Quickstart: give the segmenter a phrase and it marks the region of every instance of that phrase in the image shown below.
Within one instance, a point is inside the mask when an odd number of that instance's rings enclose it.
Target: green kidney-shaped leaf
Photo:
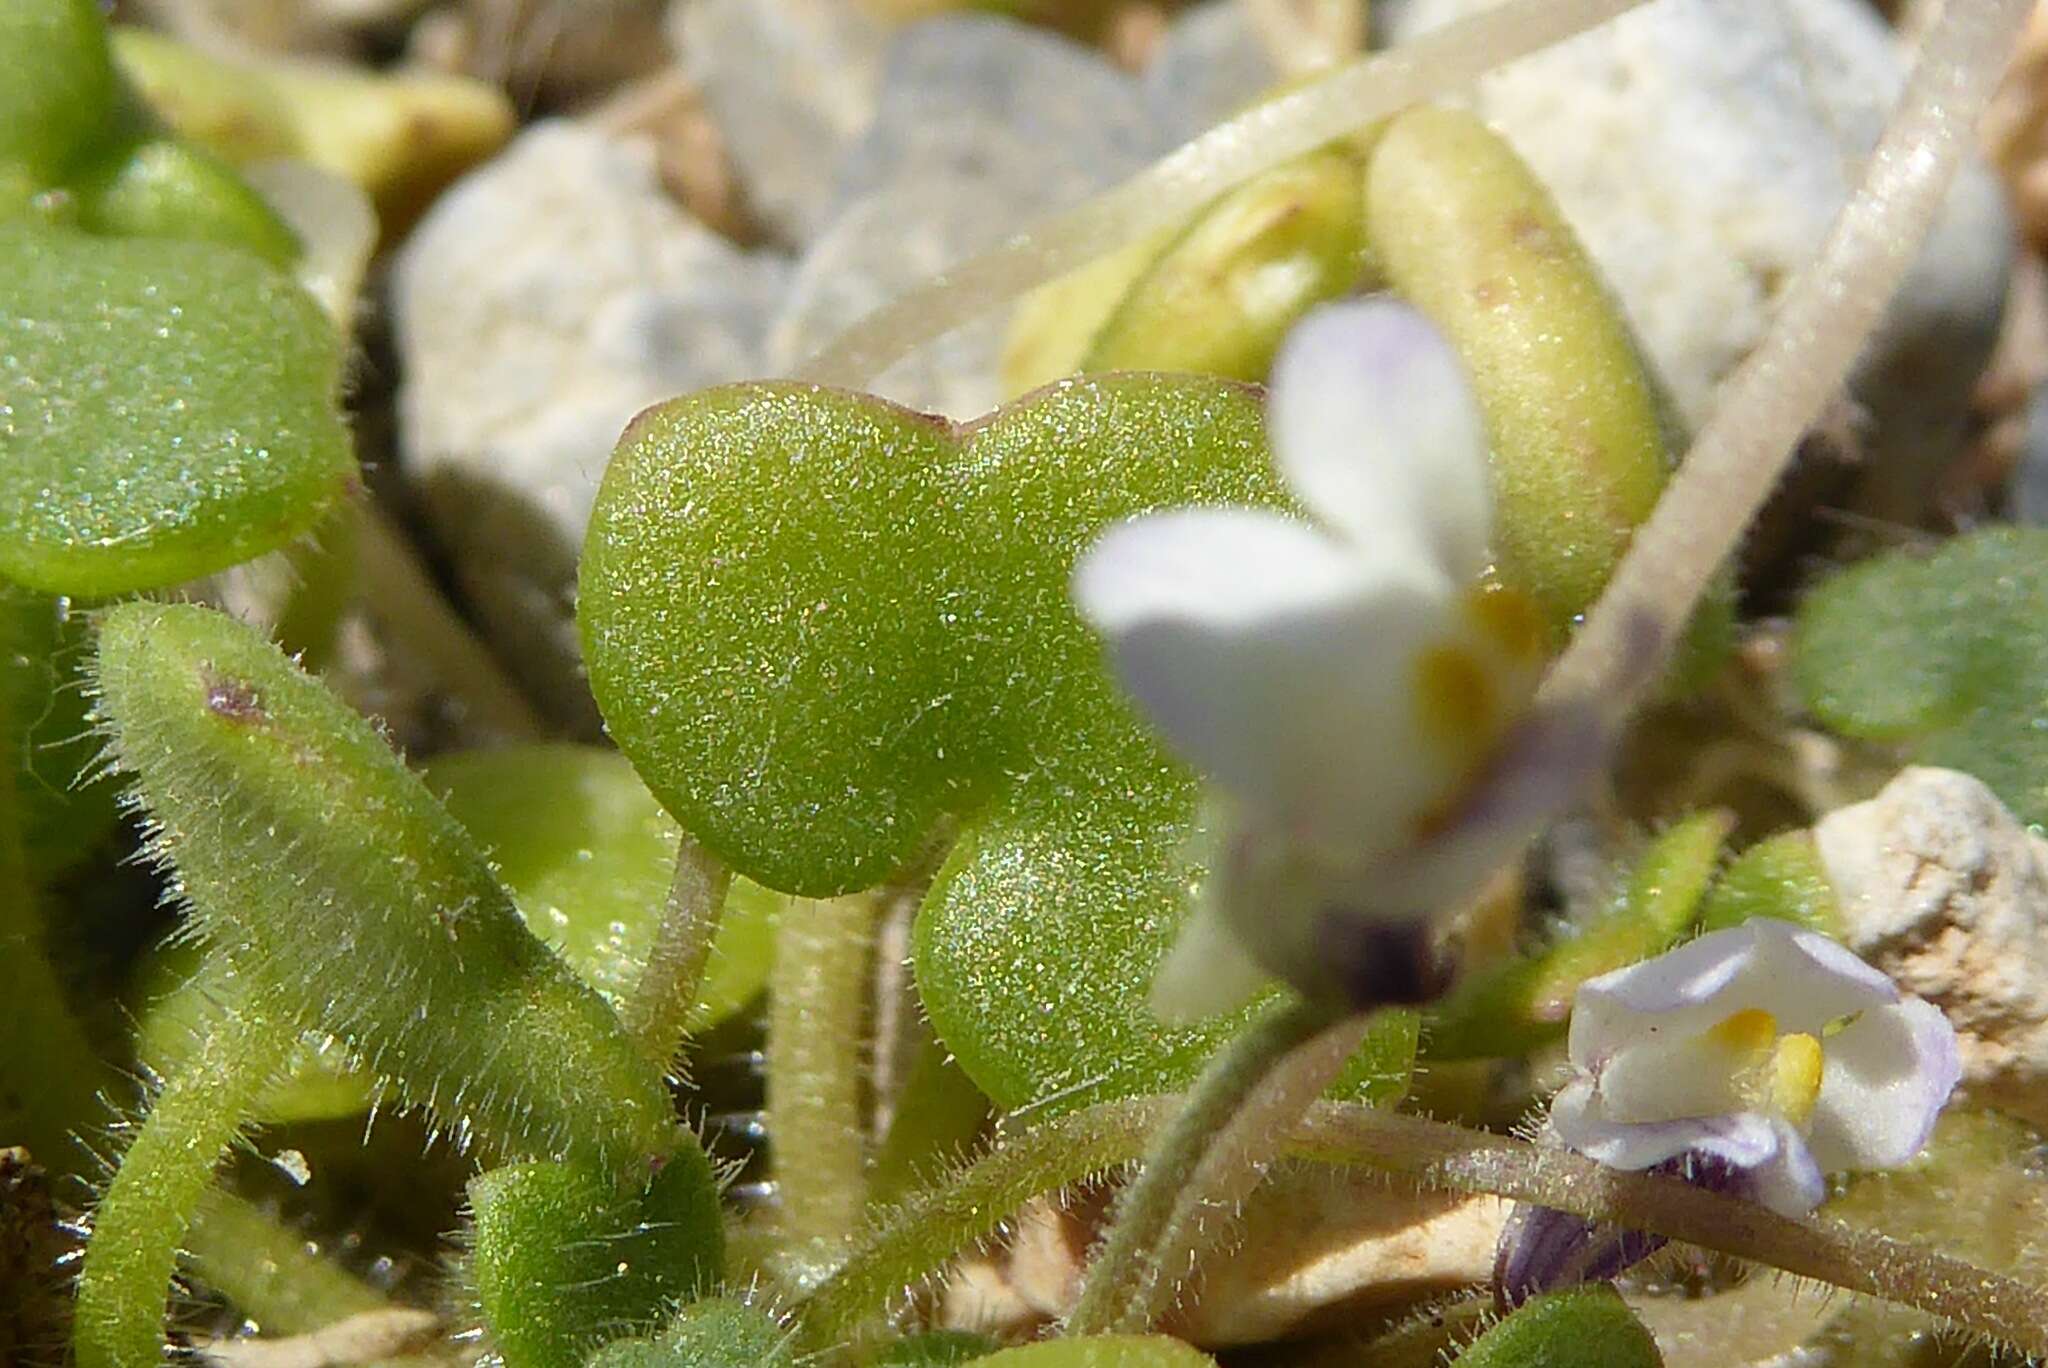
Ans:
[[[1183,917],[1198,868],[1183,858],[1197,803],[1194,777],[1164,754],[1113,688],[1067,594],[1073,562],[1107,525],[1162,505],[1285,503],[1270,470],[1256,393],[1228,381],[1128,374],[1067,382],[962,428],[857,395],[784,385],[742,385],[686,397],[642,416],[627,435],[599,494],[584,560],[580,614],[593,685],[615,738],[654,791],[692,834],[741,873],[792,892],[824,895],[875,883],[928,849],[943,817],[958,820],[959,841],[921,910],[914,949],[919,986],[939,1034],[977,1085],[1006,1106],[1055,1101],[1049,1112],[1104,1098],[1181,1087],[1239,1018],[1169,1032],[1148,1014],[1144,991]],[[1347,1093],[1382,1098],[1405,1088],[1416,1023],[1393,1013],[1361,1056]]]
[[[1801,606],[1794,640],[1793,677],[1805,702],[1828,726],[1854,737],[1904,744],[1916,762],[1964,770],[1980,778],[2025,822],[2048,821],[2048,681],[2048,531],[2001,527],[1954,538],[1929,558],[1893,552],[1834,575]]]
[[[943,815],[974,809],[1010,770],[1026,768],[1081,722],[1122,708],[1109,697],[1096,646],[1066,600],[1073,559],[1105,525],[1156,505],[1276,502],[1254,393],[1226,382],[1128,375],[1059,386],[965,429],[864,396],[789,385],[739,385],[689,396],[644,414],[627,434],[597,496],[582,568],[579,612],[593,687],[616,741],[683,827],[740,872],[781,890],[821,897],[872,885],[921,853]]]
[[[1107,736],[1069,735],[1065,755],[1032,771],[971,824],[936,880],[917,923],[913,952],[919,987],[935,1029],[976,1084],[1004,1108],[1036,1104],[1035,1116],[1052,1117],[1104,1099],[1184,1089],[1216,1047],[1242,1029],[1264,1003],[1187,1028],[1166,1029],[1152,1016],[1145,995],[1203,875],[1197,783],[1140,735],[1124,727]],[[1417,1043],[1418,1019],[1412,1011],[1382,1012],[1334,1092],[1350,1100],[1389,1102],[1406,1092]]]
[[[529,928],[615,1006],[632,995],[653,942],[675,864],[679,831],[622,755],[602,747],[562,743],[500,747],[443,755],[426,764],[423,777],[459,822],[486,848]],[[730,1017],[764,989],[772,961],[774,923],[783,898],[749,881],[732,882],[689,1027],[699,1031]]]
[[[289,278],[242,250],[204,242],[98,238],[75,232],[0,224],[0,576],[57,594],[108,595],[176,584],[282,546],[306,530],[356,482],[348,432],[338,406],[342,349],[330,319]]]

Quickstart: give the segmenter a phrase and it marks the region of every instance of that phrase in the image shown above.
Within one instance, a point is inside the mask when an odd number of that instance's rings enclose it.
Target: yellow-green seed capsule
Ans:
[[[1013,315],[1000,363],[1005,395],[1015,397],[1081,370],[1090,347],[1106,320],[1117,310],[1131,286],[1146,271],[1175,236],[1173,228],[1149,233],[1074,271],[1053,280],[1024,296]]]
[[[515,128],[514,112],[502,93],[481,82],[452,76],[420,74],[386,75],[284,59],[224,59],[145,30],[121,26],[112,33],[116,63],[156,110],[181,134],[238,163],[274,156],[306,160],[361,187],[375,202],[388,232],[411,221],[445,184],[500,146]]]
[[[1668,462],[1655,389],[1618,307],[1549,195],[1506,143],[1468,112],[1419,107],[1391,122],[1368,164],[1365,199],[1368,236],[1393,288],[1443,328],[1468,367],[1486,419],[1495,465],[1497,566],[1502,579],[1532,594],[1560,633],[1593,601],[1660,491]]]
[[[1087,371],[1134,369],[1191,371],[1253,381],[1263,379],[1284,333],[1312,305],[1344,293],[1359,283],[1365,240],[1361,162],[1350,147],[1333,145],[1277,167],[1211,203],[1139,276],[1093,340],[1081,365]]]

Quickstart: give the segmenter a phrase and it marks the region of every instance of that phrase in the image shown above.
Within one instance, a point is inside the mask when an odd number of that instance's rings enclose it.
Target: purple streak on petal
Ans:
[[[1594,1222],[1547,1207],[1517,1204],[1502,1234],[1493,1270],[1494,1297],[1501,1310],[1512,1309],[1538,1294],[1590,1282],[1609,1281],[1669,1244],[1666,1236]],[[1724,1156],[1704,1151],[1687,1151],[1645,1171],[1678,1178],[1694,1186],[1753,1201],[1754,1173]]]

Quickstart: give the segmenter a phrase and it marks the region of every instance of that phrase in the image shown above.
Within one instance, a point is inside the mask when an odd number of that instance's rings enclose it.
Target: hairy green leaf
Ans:
[[[195,932],[227,958],[253,1005],[305,1029],[332,1033],[397,1085],[400,1096],[511,1155],[573,1156],[627,1173],[674,1144],[673,1108],[657,1069],[640,1055],[604,1002],[528,932],[476,845],[366,722],[249,627],[199,606],[132,603],[101,616],[97,681],[120,767],[133,774],[153,824],[155,853],[172,867]]]
[[[530,928],[616,1007],[634,992],[653,941],[676,858],[679,830],[621,755],[607,748],[557,743],[500,747],[438,756],[423,768],[426,783],[486,851]],[[785,899],[749,881],[737,879],[728,893],[690,1028],[702,1031],[728,1018],[761,993],[772,963],[774,923]]]
[[[2024,822],[2048,822],[2048,588],[2048,530],[1994,527],[1952,539],[1930,557],[1894,552],[1842,571],[1817,588],[1799,609],[1791,674],[1807,706],[1829,726],[1853,737],[1901,744],[1918,762],[1962,770],[1983,779]]]
[[[1603,1285],[1550,1294],[1530,1301],[1481,1335],[1454,1362],[1462,1368],[1662,1368],[1663,1361],[1654,1340],[1611,1287]]]

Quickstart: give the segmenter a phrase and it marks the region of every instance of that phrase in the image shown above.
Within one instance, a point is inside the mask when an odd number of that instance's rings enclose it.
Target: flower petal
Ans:
[[[1454,581],[1470,581],[1484,569],[1491,518],[1491,491],[1484,424],[1464,369],[1447,342],[1422,314],[1388,296],[1324,306],[1308,315],[1288,336],[1274,362],[1267,418],[1277,464],[1304,505],[1359,544],[1372,547],[1390,539],[1421,543]]]
[[[1248,807],[1259,821],[1346,856],[1367,854],[1406,835],[1405,824],[1456,781],[1442,752],[1416,724],[1417,661],[1454,618],[1454,593],[1447,579],[1411,546],[1353,550],[1278,515],[1245,510],[1187,509],[1144,517],[1111,530],[1082,558],[1073,585],[1081,611],[1105,637],[1115,675],[1173,747]]]
[[[1956,1033],[1939,1007],[1916,998],[1869,1010],[1826,1041],[1825,1070],[1811,1122],[1810,1142],[1818,1162],[1827,1171],[1888,1167],[1906,1162],[1921,1150],[1961,1074]]]
[[[1834,1019],[1897,1001],[1899,992],[1887,977],[1829,939],[1774,919],[1759,918],[1737,927],[1706,935],[1655,958],[1586,981],[1575,996],[1568,1050],[1573,1064],[1589,1071],[1632,1041],[1650,1033],[1695,1034],[1744,1009],[1770,1012],[1780,1030],[1819,1034]]]
[[[1753,1168],[1772,1160],[1780,1147],[1780,1137],[1770,1121],[1756,1113],[1742,1112],[1649,1123],[1622,1123],[1608,1119],[1592,1078],[1579,1078],[1568,1084],[1554,1098],[1549,1119],[1559,1138],[1570,1148],[1612,1168],[1642,1170],[1696,1149],[1715,1154],[1742,1168]]]
[[[1742,1195],[1782,1215],[1796,1219],[1810,1214],[1827,1195],[1824,1171],[1817,1162],[1806,1141],[1782,1122],[1772,1123],[1778,1142],[1773,1155],[1749,1169],[1749,1189]]]
[[[1155,974],[1148,1001],[1154,1016],[1168,1026],[1185,1026],[1244,1006],[1273,982],[1272,976],[1251,957],[1226,919],[1209,898],[1198,898]]]

